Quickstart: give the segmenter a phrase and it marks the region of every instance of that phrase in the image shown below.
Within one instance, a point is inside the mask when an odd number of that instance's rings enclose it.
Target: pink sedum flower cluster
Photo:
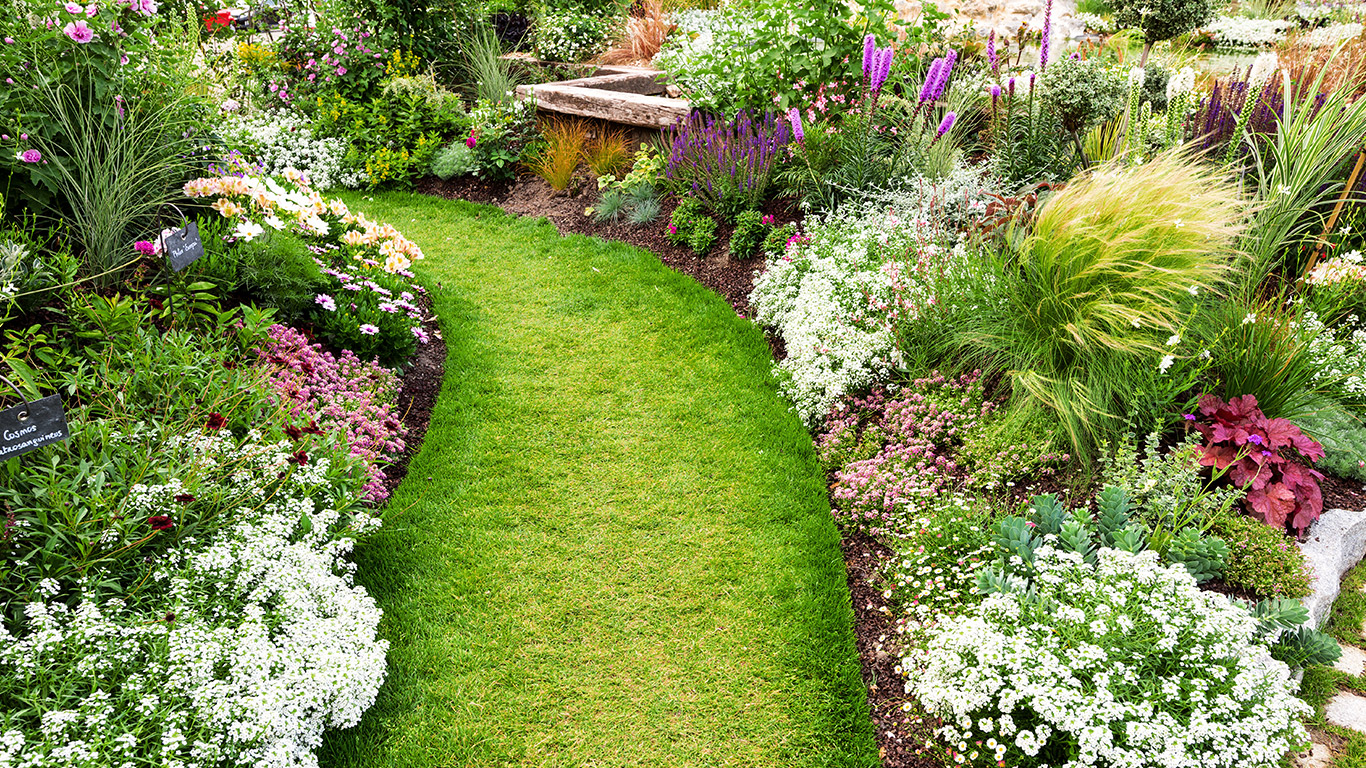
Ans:
[[[388,497],[382,465],[397,458],[405,449],[406,428],[396,413],[394,400],[399,384],[397,376],[376,363],[365,363],[348,350],[335,356],[317,344],[311,344],[298,330],[277,324],[270,329],[270,339],[261,351],[262,360],[270,367],[277,392],[290,406],[291,414],[304,421],[315,420],[319,428],[329,433],[344,435],[352,456],[363,460],[370,479],[364,487],[365,498],[374,504]]]

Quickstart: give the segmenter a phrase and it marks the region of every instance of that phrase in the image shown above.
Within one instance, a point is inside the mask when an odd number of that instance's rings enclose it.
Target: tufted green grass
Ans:
[[[879,763],[858,668],[845,573],[822,476],[809,436],[775,390],[766,341],[719,297],[639,249],[576,236],[563,239],[547,222],[509,218],[496,209],[406,194],[347,198],[354,208],[399,227],[427,252],[417,271],[432,291],[448,351],[444,385],[423,447],[390,505],[383,532],[358,551],[359,577],[385,611],[382,633],[391,643],[389,676],[379,700],[357,728],[329,735],[322,754],[329,768],[531,766],[875,766]]]

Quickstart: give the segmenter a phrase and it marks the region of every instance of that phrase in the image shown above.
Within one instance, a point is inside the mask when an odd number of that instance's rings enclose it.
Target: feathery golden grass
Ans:
[[[644,0],[632,6],[632,13],[628,18],[622,32],[618,37],[613,47],[598,57],[598,62],[606,64],[648,63],[657,55],[675,26],[669,20],[665,10],[663,0]]]
[[[542,130],[544,145],[528,160],[527,165],[532,172],[544,179],[556,192],[567,189],[577,168],[587,140],[588,129],[584,122],[577,120],[553,120],[547,121]]]
[[[1135,375],[1148,375],[1178,324],[1178,309],[1192,294],[1218,284],[1232,263],[1233,246],[1246,220],[1246,202],[1234,184],[1214,176],[1183,153],[1164,153],[1146,164],[1125,170],[1104,167],[1072,183],[1042,206],[1031,231],[1016,252],[1003,260],[995,298],[962,332],[963,346],[985,366],[1010,374],[1015,384],[1058,414],[1077,454],[1085,456],[1116,432],[1127,400],[1133,393]]]
[[[587,142],[583,154],[584,161],[594,176],[616,175],[630,164],[631,158],[629,139],[625,133],[619,130],[600,130],[597,136]]]

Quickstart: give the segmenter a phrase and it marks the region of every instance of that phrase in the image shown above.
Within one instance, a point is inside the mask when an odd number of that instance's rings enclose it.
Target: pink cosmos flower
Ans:
[[[335,302],[332,296],[324,294],[320,294],[315,297],[315,302],[325,310],[330,311],[335,311],[336,307]]]
[[[84,13],[84,8],[80,4],[72,2],[67,2],[63,5],[66,12],[73,14],[80,14]]]
[[[94,39],[95,35],[84,20],[81,20],[69,23],[64,27],[63,32],[73,41],[79,44],[85,44],[90,42]]]

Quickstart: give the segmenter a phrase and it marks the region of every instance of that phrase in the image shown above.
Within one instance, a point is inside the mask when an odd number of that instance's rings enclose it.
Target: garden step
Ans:
[[[1366,671],[1366,651],[1351,645],[1341,644],[1342,655],[1333,665],[1337,670],[1350,675],[1358,676]]]
[[[1311,749],[1305,752],[1296,754],[1293,759],[1292,764],[1293,768],[1327,768],[1333,764],[1333,755],[1331,749],[1325,744],[1317,741],[1311,744]]]
[[[1334,696],[1328,703],[1325,710],[1325,717],[1329,723],[1342,727],[1366,733],[1366,697],[1351,692],[1343,691]]]

